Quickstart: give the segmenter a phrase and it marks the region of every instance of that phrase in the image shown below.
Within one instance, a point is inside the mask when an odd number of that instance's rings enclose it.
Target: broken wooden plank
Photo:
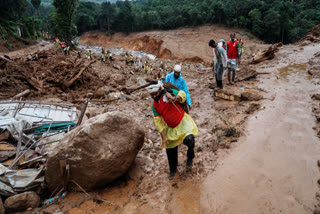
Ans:
[[[41,82],[39,82],[36,78],[32,77],[28,78],[29,77],[25,77],[27,82],[35,89],[39,91],[41,91],[41,84],[42,86]]]
[[[46,153],[38,157],[34,158],[30,160],[25,161],[19,164],[19,166],[23,166],[36,161],[40,160],[45,157],[48,153]]]
[[[7,62],[13,62],[11,59],[5,56],[0,56],[0,59],[5,60]]]
[[[95,60],[93,61],[91,61],[80,70],[79,73],[72,78],[70,79],[72,80],[66,81],[68,80],[64,80],[64,84],[67,88],[71,86],[82,74],[89,66],[95,62],[97,61]]]
[[[228,89],[229,90],[221,89],[217,89],[219,90],[215,90],[214,94],[216,97],[231,101],[240,101],[241,93],[241,91],[230,89],[232,90]]]
[[[79,117],[79,119],[77,123],[77,125],[78,127],[81,123],[86,110],[88,105],[88,100],[86,100],[83,105],[81,109],[81,113]]]
[[[23,97],[27,95],[31,92],[29,89],[26,90],[14,96],[13,99],[17,99]]]
[[[252,61],[251,64],[256,64],[266,60],[270,60],[270,59],[274,58],[275,54],[278,50],[278,48],[282,46],[282,45],[281,41],[280,43],[276,43],[268,47],[268,49],[259,52],[254,56]]]

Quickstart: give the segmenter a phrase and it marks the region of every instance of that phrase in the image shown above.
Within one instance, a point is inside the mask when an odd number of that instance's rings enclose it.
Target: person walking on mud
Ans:
[[[87,53],[87,56],[88,60],[92,60],[92,58],[91,54],[92,54],[90,49]]]
[[[179,90],[183,90],[186,94],[186,101],[190,112],[191,108],[191,104],[192,106],[190,94],[186,83],[184,79],[181,75],[181,66],[179,65],[175,65],[174,68],[174,72],[169,73],[166,77],[165,80],[165,82],[169,82],[175,85]]]
[[[198,135],[198,130],[196,125],[192,119],[182,108],[179,103],[184,103],[186,100],[186,95],[184,91],[180,90],[180,91],[173,89],[165,90],[161,81],[154,81],[147,89],[154,101],[153,100],[152,110],[154,115],[153,119],[156,127],[160,134],[161,138],[161,148],[165,148],[168,160],[170,172],[169,179],[172,179],[175,175],[177,171],[178,159],[178,146],[182,143],[188,147],[187,156],[187,161],[186,163],[187,167],[191,167],[195,156],[194,151],[194,147],[195,141],[194,136]]]
[[[213,48],[213,56],[214,60],[213,65],[213,69],[215,76],[217,87],[218,88],[222,89],[223,87],[223,75],[224,73],[227,69],[227,58],[225,49],[223,48],[225,41],[222,39],[221,41],[220,39],[217,45],[214,40],[210,40],[209,42],[209,46]]]
[[[235,39],[236,35],[235,33],[231,33],[230,35],[230,39],[227,43],[226,51],[228,60],[227,58],[228,76],[228,82],[233,85],[235,80],[235,76],[238,65],[241,61],[241,46],[239,42]],[[231,79],[231,71],[232,73],[232,82]]]

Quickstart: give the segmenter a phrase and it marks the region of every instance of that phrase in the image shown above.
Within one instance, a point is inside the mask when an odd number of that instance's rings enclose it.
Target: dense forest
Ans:
[[[148,30],[163,30],[172,29],[180,27],[189,27],[207,24],[220,24],[245,29],[250,33],[254,35],[268,43],[280,42],[289,43],[299,40],[309,29],[315,25],[320,23],[320,0],[244,0],[240,1],[232,0],[146,0],[107,2],[98,3],[94,1],[64,0],[23,0],[10,1],[12,0],[0,0],[0,33],[2,38],[8,39],[8,35],[16,36],[16,25],[22,26],[23,36],[34,39],[42,35],[46,31],[51,37],[58,36],[68,39],[87,31],[96,30],[112,34],[116,32],[122,32],[127,33]]]

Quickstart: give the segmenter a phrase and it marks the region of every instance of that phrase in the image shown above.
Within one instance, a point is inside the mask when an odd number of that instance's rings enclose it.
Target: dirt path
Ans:
[[[49,50],[53,45],[53,43],[43,40],[42,40],[37,43],[37,44],[21,49],[18,50],[5,53],[7,55],[12,58],[16,58],[23,57],[27,56],[27,55],[35,53],[37,51]]]
[[[278,53],[276,58],[269,63],[257,68],[257,72],[270,72],[270,76],[264,76],[259,86],[272,93],[271,99],[263,102],[264,110],[260,111],[249,119],[247,129],[247,136],[242,137],[237,147],[225,159],[221,160],[218,169],[205,179],[201,192],[201,213],[312,213],[315,201],[315,194],[317,190],[317,180],[320,176],[316,163],[320,153],[320,144],[312,127],[316,124],[312,112],[310,94],[314,93],[320,89],[310,81],[306,70],[308,61],[317,50],[317,45],[310,45],[301,50],[296,46],[287,46]]]

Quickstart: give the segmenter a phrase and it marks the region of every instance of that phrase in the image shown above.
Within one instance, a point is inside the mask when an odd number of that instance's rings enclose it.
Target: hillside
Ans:
[[[189,28],[181,28],[176,30],[158,31],[151,31],[136,33],[132,33],[127,36],[118,32],[112,36],[107,36],[103,33],[95,32],[90,32],[83,34],[80,38],[80,44],[85,45],[96,45],[108,48],[117,47],[121,47],[125,49],[143,51],[153,54],[160,58],[166,59],[177,60],[193,63],[204,63],[208,65],[212,62],[212,50],[207,46],[210,39],[218,40],[223,39],[228,42],[229,38],[229,34],[232,32],[237,32],[237,38],[244,40],[245,48],[244,59],[249,59],[259,48],[264,47],[263,42],[255,38],[249,37],[249,34],[243,30],[216,25],[208,25],[210,26],[205,26]]]

